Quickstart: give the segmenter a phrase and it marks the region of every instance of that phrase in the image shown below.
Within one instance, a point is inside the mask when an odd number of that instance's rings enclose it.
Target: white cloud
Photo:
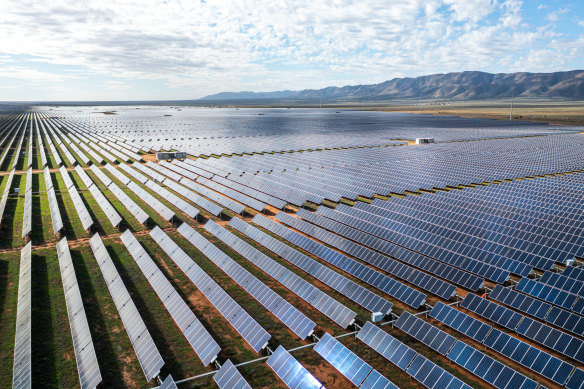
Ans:
[[[288,1],[224,0],[193,1],[119,0],[114,2],[58,0],[49,2],[0,0],[0,29],[2,36],[0,76],[31,82],[51,81],[67,83],[68,77],[96,78],[109,91],[128,93],[134,90],[132,80],[149,80],[164,85],[168,96],[135,96],[143,98],[190,98],[225,90],[263,90],[313,88],[351,83],[378,82],[395,77],[474,69],[504,71],[499,66],[518,62],[508,54],[521,48],[518,57],[537,60],[537,55],[527,56],[523,50],[542,50],[554,35],[553,29],[527,26],[522,17],[522,2],[517,0],[404,0],[397,2],[335,0],[331,1],[305,0]],[[9,62],[24,55],[29,63]],[[561,52],[570,56],[570,50]]]

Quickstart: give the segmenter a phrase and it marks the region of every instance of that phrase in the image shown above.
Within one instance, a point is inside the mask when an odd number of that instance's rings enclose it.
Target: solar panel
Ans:
[[[395,326],[418,340],[443,355],[447,355],[449,351],[456,341],[456,338],[448,334],[414,315],[413,315],[406,311],[404,311],[396,322]]]
[[[417,352],[401,342],[370,322],[366,322],[365,324],[356,336],[360,340],[366,344],[402,370],[406,370],[416,356]]]
[[[57,251],[67,310],[77,365],[81,388],[95,388],[102,380],[100,371],[83,305],[83,301],[77,281],[74,268],[69,249],[67,238],[63,238],[57,245]]]
[[[259,243],[318,280],[372,312],[381,312],[385,314],[390,314],[393,304],[366,289],[296,250],[291,247],[268,235],[262,231],[246,223],[248,227],[244,228],[242,225],[232,224],[232,226],[252,239]]]
[[[573,359],[579,362],[584,362],[584,341],[549,326],[536,321],[528,317],[524,317],[516,331],[520,334],[532,340],[549,348]]]
[[[163,182],[166,186],[180,194],[187,199],[192,202],[193,202],[201,207],[215,216],[219,216],[223,209],[217,205],[206,199],[198,195],[189,189],[169,179],[168,179]]]
[[[178,388],[171,375],[169,374],[159,387],[158,389],[178,389]]]
[[[224,186],[209,179],[200,176],[196,178],[196,182],[200,184],[210,188],[243,204],[259,212],[263,212],[265,210],[266,204],[263,203],[246,195]]]
[[[580,369],[576,369],[566,384],[566,388],[571,389],[580,389],[584,388],[584,370]]]
[[[169,313],[205,366],[213,362],[216,358],[220,350],[219,346],[205,328],[154,262],[129,230],[126,230],[120,237],[122,241],[128,250]]]
[[[439,302],[429,315],[462,333],[486,345],[486,346],[555,382],[560,384],[564,384],[574,367],[569,364],[509,335],[491,327],[451,307]]]
[[[378,272],[319,243],[303,235],[289,229],[263,216],[258,214],[252,221],[263,227],[329,263],[362,280],[382,291],[413,307],[417,308],[425,303],[426,295]]]
[[[532,370],[557,383],[563,385],[567,381],[569,374],[573,371],[574,366],[559,359],[532,346],[494,328],[485,339],[484,344],[488,347]]]
[[[129,165],[122,163],[120,165],[119,163],[119,168],[123,170],[137,180],[142,184],[145,184],[148,180],[148,178],[134,169],[129,166]]]
[[[372,371],[372,367],[347,348],[341,343],[329,334],[325,333],[314,347],[314,350],[318,353],[350,381],[357,386],[361,385]]]
[[[183,177],[180,181],[180,183],[193,190],[201,194],[222,205],[228,209],[240,215],[246,207],[241,204],[226,197],[193,181]]]
[[[127,186],[128,188],[144,201],[161,216],[166,220],[169,221],[174,217],[174,212],[167,207],[163,204],[157,199],[134,182],[130,182]]]
[[[133,162],[132,167],[139,170],[143,173],[149,176],[153,179],[157,181],[162,182],[165,180],[165,177],[159,173],[152,169],[138,162]],[[148,162],[148,164],[153,164],[150,162]]]
[[[51,217],[53,229],[54,233],[57,234],[62,230],[63,224],[58,204],[56,197],[55,191],[52,186],[47,193],[48,198]]]
[[[121,181],[123,185],[128,185],[131,181],[131,179],[122,173],[112,165],[110,164],[106,164],[105,166],[106,170],[116,177],[119,181]]]
[[[112,182],[110,178],[105,174],[104,174],[102,170],[95,165],[91,165],[90,169],[106,187],[110,187],[109,186]]]
[[[227,360],[221,367],[213,376],[214,381],[220,389],[251,389],[251,387],[245,380],[230,360]]]
[[[456,287],[450,284],[394,260],[375,251],[306,222],[283,212],[279,212],[276,216],[276,219],[310,236],[326,243],[380,269],[384,270],[397,277],[405,280],[421,288],[429,291],[445,299],[449,299],[456,294]],[[413,304],[414,297],[419,298],[416,294],[408,293],[403,291],[401,297],[406,299]],[[306,215],[308,211],[300,209],[296,216]]]
[[[5,208],[10,191],[15,171],[15,169],[12,169],[10,173],[6,178],[7,182],[4,188],[4,189],[0,203],[0,226],[1,224],[3,219],[4,213]]]
[[[483,342],[489,331],[491,331],[492,327],[458,310],[446,305],[438,301],[434,307],[428,315],[433,318],[439,321],[479,342]]]
[[[213,234],[259,268],[296,294],[301,298],[345,329],[355,321],[356,313],[321,291],[310,283],[297,275],[244,241],[224,228],[219,227],[215,231],[211,231]],[[232,218],[229,225],[233,227],[237,225],[240,228],[245,230],[248,225],[244,222],[237,218]]]
[[[551,305],[524,294],[520,293],[513,289],[504,287],[500,285],[496,285],[493,290],[489,294],[489,298],[514,308],[522,312],[524,312],[539,319],[544,319],[548,313],[551,307]]]
[[[164,362],[148,330],[122,280],[98,233],[96,233],[90,240],[90,245],[120,316],[146,378],[147,381],[150,381],[159,374]]]
[[[502,389],[513,389],[518,388],[535,389],[539,384],[483,353],[477,350],[461,341],[457,341],[447,357],[454,362],[487,382],[497,388]]]
[[[14,348],[12,388],[17,389],[32,388],[31,361],[31,320],[32,316],[31,305],[31,241],[21,251],[19,276],[18,283],[18,297],[16,315],[16,322]]]
[[[145,185],[167,201],[175,206],[191,218],[195,218],[199,214],[199,210],[179,197],[175,195],[152,180],[148,180]]]
[[[289,388],[294,389],[298,388],[315,389],[320,389],[323,385],[283,347],[280,345],[268,359],[267,364],[286,385]]]
[[[462,302],[460,306],[511,330],[515,330],[519,324],[523,316],[509,309],[473,294],[469,293]]]
[[[22,235],[20,236],[23,238],[30,234],[32,227],[32,190],[25,191],[25,197],[23,213]]]
[[[314,322],[249,272],[230,257],[187,225],[181,228],[185,233],[185,237],[190,236],[189,241],[200,251],[206,256],[254,298],[303,340],[312,334],[316,325]],[[206,230],[214,234],[218,233],[224,229],[210,219],[204,226]]]
[[[210,277],[170,238],[157,226],[149,234],[166,253],[181,269],[193,283],[247,342],[253,349],[257,352],[266,347],[271,336],[234,300]],[[190,241],[194,236],[188,233],[187,224],[183,223],[177,231],[182,234]]]
[[[23,238],[28,235],[29,235],[32,229],[32,168],[27,169],[26,179],[25,198],[23,214],[22,235],[21,237]]]

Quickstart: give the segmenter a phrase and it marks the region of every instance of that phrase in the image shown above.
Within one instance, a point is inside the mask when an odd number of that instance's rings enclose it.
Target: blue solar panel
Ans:
[[[511,336],[496,329],[493,329],[483,343],[488,347],[532,370],[557,383],[563,385],[574,368],[574,366],[561,360]]]
[[[538,343],[580,362],[584,362],[584,342],[580,339],[567,334],[549,326],[536,321],[525,316],[517,329],[518,333]]]
[[[318,353],[356,386],[360,386],[372,370],[372,367],[360,358],[329,334],[325,333],[313,349]]]
[[[287,386],[288,387],[293,389],[297,388],[318,389],[322,387],[321,383],[311,374],[286,350],[280,345],[268,359],[267,363]]]
[[[357,333],[357,338],[372,348],[398,367],[403,370],[422,383],[428,388],[433,389],[451,388],[454,389],[470,389],[470,387],[440,367],[432,362],[427,360],[415,351],[370,322],[366,322],[362,329]],[[431,375],[431,379],[427,379],[430,375],[423,377],[418,372],[420,367],[418,364],[424,362],[430,367]]]
[[[448,299],[452,297],[456,294],[456,287],[450,284],[394,260],[375,251],[306,222],[283,212],[279,212],[276,216],[276,219],[310,236],[326,243],[359,259],[376,267],[386,271],[419,287],[443,298]],[[298,216],[303,215],[309,212],[303,209],[298,212]]]
[[[369,267],[358,262],[307,237],[269,219],[259,214],[254,217],[253,222],[265,228],[333,265],[358,278],[372,286],[413,307],[417,308],[425,303],[426,295]]]
[[[458,340],[448,355],[448,358],[462,367],[499,389],[510,389],[523,388],[534,389],[539,385],[534,381],[517,372],[485,354],[477,350],[461,341]]]
[[[424,270],[449,281],[455,284],[471,290],[476,291],[482,287],[484,280],[477,276],[442,262],[437,261],[433,259],[367,233],[318,214],[301,209],[297,212],[297,216],[319,226],[371,249],[390,256],[410,265]],[[390,272],[391,264],[387,270],[383,262],[377,259],[381,254],[374,253],[371,259],[373,265]]]
[[[509,309],[477,296],[473,294],[469,293],[461,303],[461,307],[474,312],[477,314],[505,327],[512,330],[516,329],[523,316]]]
[[[456,341],[456,339],[450,335],[406,311],[404,311],[396,322],[395,326],[443,355],[446,355],[452,346]]]
[[[576,369],[573,374],[568,381],[565,386],[569,389],[583,389],[584,387],[584,370],[580,369]]]
[[[437,302],[437,303],[429,314],[429,316],[438,320],[479,342],[482,342],[492,328],[492,327],[458,310],[446,305],[441,302]]]

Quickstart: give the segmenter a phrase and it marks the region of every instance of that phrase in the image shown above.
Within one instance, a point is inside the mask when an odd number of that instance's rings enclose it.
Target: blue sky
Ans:
[[[193,1],[118,0],[114,2],[56,0],[49,2],[0,0],[0,100],[133,100],[192,99],[223,91],[299,89],[381,82],[392,78],[471,70],[494,72],[548,72],[584,68],[584,1],[453,0],[347,1],[297,0],[293,1],[219,0]]]

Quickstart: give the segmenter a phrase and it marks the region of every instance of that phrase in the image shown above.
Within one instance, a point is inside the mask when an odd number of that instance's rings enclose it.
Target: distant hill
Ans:
[[[549,73],[502,73],[494,74],[476,71],[469,71],[454,73],[429,75],[415,78],[397,78],[377,84],[336,87],[329,87],[322,89],[308,89],[299,91],[251,92],[224,92],[204,97],[200,100],[240,100],[273,99],[301,100],[312,99],[379,99],[412,98],[435,99],[466,100],[474,100],[507,98],[513,95],[519,97],[539,97],[577,99],[584,99],[584,70]]]

